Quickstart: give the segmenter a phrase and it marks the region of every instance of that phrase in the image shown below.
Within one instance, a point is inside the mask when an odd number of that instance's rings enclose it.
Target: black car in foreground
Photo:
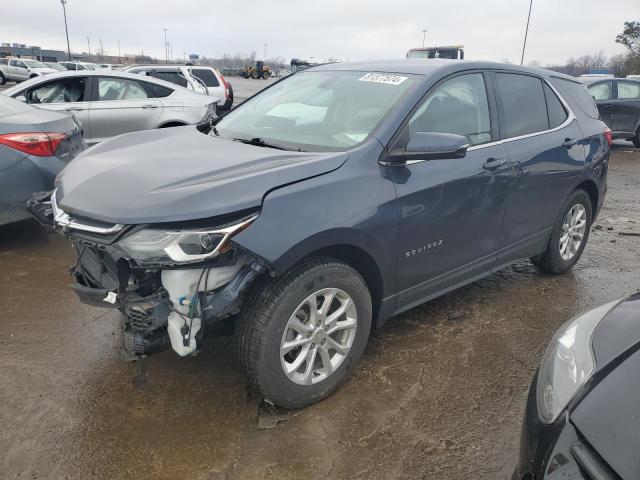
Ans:
[[[630,140],[636,147],[640,148],[640,80],[628,79],[604,79],[589,83],[588,90],[595,100],[602,119],[612,131],[613,137]]]
[[[208,135],[191,126],[124,135],[94,146],[59,175],[55,192],[38,195],[30,204],[35,215],[73,240],[79,259],[73,270],[78,295],[84,302],[119,308],[125,315],[125,344],[132,353],[144,354],[170,347],[181,356],[192,354],[202,346],[203,331],[228,318],[235,322],[238,358],[255,390],[264,398],[282,407],[302,407],[329,395],[349,376],[364,350],[371,329],[383,324],[388,318],[525,258],[543,270],[557,274],[569,270],[579,259],[605,197],[610,135],[584,85],[569,76],[497,63],[432,60],[323,65],[291,76],[275,83],[216,121]]]
[[[640,381],[640,292],[623,300],[608,303],[569,320],[556,333],[546,351],[542,363],[529,392],[522,435],[519,463],[512,480],[574,479],[597,480],[636,480],[640,478]]]

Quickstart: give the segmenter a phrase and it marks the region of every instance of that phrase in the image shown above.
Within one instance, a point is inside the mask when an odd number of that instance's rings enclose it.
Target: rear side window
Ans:
[[[99,79],[98,84],[98,101],[105,101],[128,100],[139,100],[149,98],[146,91],[139,82],[126,79],[110,77],[104,77]]]
[[[583,113],[592,118],[599,119],[599,113],[596,105],[586,86],[582,83],[556,77],[551,77],[551,84],[558,89],[561,94],[571,105],[575,112],[575,107],[579,108]]]
[[[618,99],[640,99],[640,83],[623,82],[619,81],[618,84]]]
[[[204,82],[207,87],[217,87],[220,85],[215,75],[212,70],[206,69],[192,69],[191,73],[198,78]]]
[[[537,78],[525,75],[501,73],[497,73],[496,78],[498,89],[498,95],[502,103],[504,130],[504,137],[515,137],[547,130],[549,123],[542,81]]]
[[[546,99],[549,122],[549,128],[555,128],[562,124],[567,119],[568,115],[560,100],[550,87],[546,84],[544,84],[544,90]]]
[[[145,81],[145,85],[149,91],[153,92],[154,98],[163,98],[170,95],[175,91],[170,88],[159,85],[149,83]]]
[[[187,87],[188,83],[186,79],[177,72],[157,71],[153,71],[151,76],[157,78],[185,87]]]

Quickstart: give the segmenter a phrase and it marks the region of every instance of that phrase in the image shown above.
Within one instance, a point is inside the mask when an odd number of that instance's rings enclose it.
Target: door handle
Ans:
[[[487,170],[494,170],[503,165],[507,162],[505,158],[490,158],[486,160],[487,161],[483,164],[483,168]]]
[[[148,105],[142,105],[142,107],[140,108],[147,109],[154,109],[159,107],[156,105],[150,104],[146,104]]]
[[[612,104],[610,103],[606,103],[604,104],[600,104],[601,107],[603,107],[607,108],[612,107]]]
[[[563,141],[562,146],[568,149],[572,147],[578,143],[577,139],[565,138],[564,143]]]

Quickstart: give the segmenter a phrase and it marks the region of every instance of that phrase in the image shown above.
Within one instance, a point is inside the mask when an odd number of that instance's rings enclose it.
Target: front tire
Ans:
[[[370,294],[363,278],[349,265],[334,259],[320,258],[305,262],[284,275],[261,286],[240,315],[236,341],[237,355],[252,388],[264,399],[280,407],[297,409],[310,405],[334,393],[347,379],[362,356],[370,333],[372,317],[372,306]]]
[[[572,194],[556,220],[546,250],[540,255],[531,259],[532,263],[541,270],[548,273],[561,274],[571,269],[578,261],[586,245],[591,227],[592,219],[592,204],[589,196],[584,190],[578,189]]]

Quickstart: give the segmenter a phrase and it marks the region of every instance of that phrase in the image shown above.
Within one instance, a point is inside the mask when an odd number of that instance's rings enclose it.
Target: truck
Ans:
[[[425,58],[431,59],[435,58],[454,59],[458,59],[460,60],[464,59],[464,45],[454,45],[450,46],[437,46],[422,48],[413,48],[408,51],[405,58]]]
[[[18,58],[0,59],[0,85],[4,85],[8,81],[21,82],[35,77],[57,72],[56,70],[37,60]]]

